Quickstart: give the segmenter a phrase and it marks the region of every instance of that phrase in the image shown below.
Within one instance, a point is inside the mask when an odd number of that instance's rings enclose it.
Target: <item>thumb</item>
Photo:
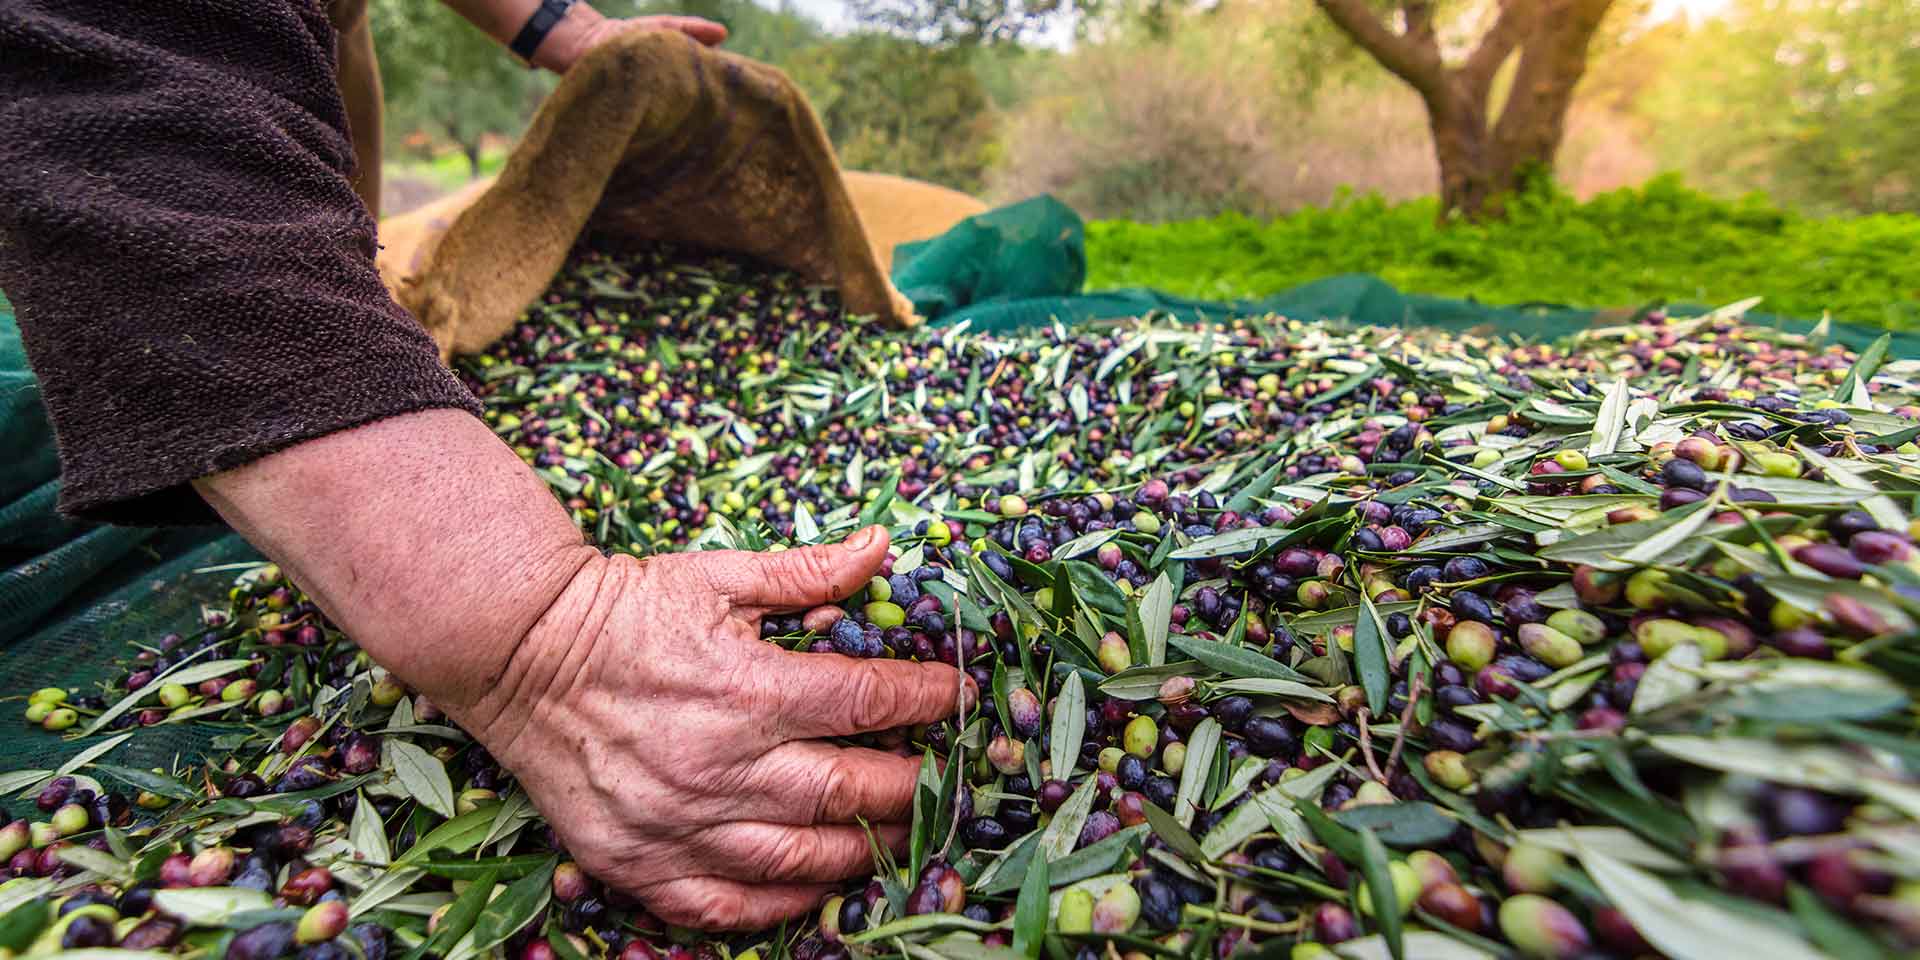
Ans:
[[[728,28],[723,24],[700,17],[682,16],[674,18],[673,27],[684,33],[706,46],[716,46],[725,41],[729,34]]]
[[[866,527],[839,544],[803,547],[774,553],[726,552],[705,555],[713,558],[713,568],[708,572],[713,585],[736,605],[772,609],[802,609],[840,600],[854,593],[879,571],[891,539],[883,526]]]

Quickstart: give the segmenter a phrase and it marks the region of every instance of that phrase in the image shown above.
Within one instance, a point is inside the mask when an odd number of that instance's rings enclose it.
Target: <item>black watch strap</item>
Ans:
[[[521,59],[531,64],[534,53],[549,33],[564,17],[576,0],[544,0],[509,44],[510,50]]]

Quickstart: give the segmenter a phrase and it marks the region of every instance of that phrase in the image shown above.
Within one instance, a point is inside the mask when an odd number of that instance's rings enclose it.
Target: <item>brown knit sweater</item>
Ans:
[[[335,78],[334,34],[318,0],[0,0],[0,288],[12,302],[56,432],[63,470],[62,510],[92,519],[154,525],[207,522],[213,515],[188,482],[319,436],[401,413],[439,407],[478,408],[473,398],[439,362],[432,341],[383,289],[374,268],[375,224],[348,184],[352,155]]]

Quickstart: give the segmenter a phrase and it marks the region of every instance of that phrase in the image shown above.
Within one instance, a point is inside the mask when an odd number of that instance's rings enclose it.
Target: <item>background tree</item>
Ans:
[[[553,83],[550,73],[526,69],[499,44],[440,3],[423,0],[372,0],[370,14],[385,95],[390,142],[403,143],[408,132],[421,131],[454,143],[467,160],[470,177],[480,174],[482,145],[489,135],[515,135]]]
[[[1357,45],[1418,93],[1425,104],[1439,168],[1443,216],[1458,215],[1471,219],[1498,214],[1500,195],[1519,189],[1530,175],[1550,172],[1565,131],[1566,117],[1586,68],[1589,48],[1615,0],[1498,0],[1491,24],[1463,60],[1449,64],[1443,54],[1433,1],[1401,0],[1387,19],[1369,0],[1314,0],[1327,17]],[[1496,76],[1514,56],[1518,56],[1505,106],[1496,113],[1493,103]]]
[[[611,16],[634,16],[652,14],[674,14],[698,16],[724,24],[730,30],[723,49],[757,60],[780,65],[826,41],[828,36],[822,26],[785,2],[764,5],[754,0],[602,0],[596,7]]]
[[[1700,24],[1687,34],[1685,55],[1669,59],[1637,107],[1648,120],[1653,142],[1664,167],[1686,171],[1692,181],[1722,192],[1763,189],[1783,202],[1817,213],[1920,211],[1920,0],[1885,0],[1875,3],[1835,3],[1810,0],[1737,0],[1723,17]]]
[[[783,66],[803,89],[837,149],[841,163],[848,168],[912,176],[969,191],[978,190],[992,161],[997,122],[987,91],[973,68],[974,51],[963,48],[934,48],[888,34],[865,32],[835,39],[796,56]]]
[[[975,47],[991,44],[1016,42],[1040,27],[1049,19],[1073,10],[1073,0],[847,0],[857,20],[871,27],[921,42],[942,46]]]

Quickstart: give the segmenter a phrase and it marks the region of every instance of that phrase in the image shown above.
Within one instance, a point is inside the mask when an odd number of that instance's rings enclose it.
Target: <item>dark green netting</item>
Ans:
[[[1598,311],[1553,304],[1494,306],[1466,300],[1403,293],[1375,275],[1349,274],[1319,280],[1266,297],[1225,302],[1189,299],[1142,288],[1080,293],[1086,262],[1083,223],[1071,209],[1047,196],[982,214],[936,239],[896,247],[894,281],[924,315],[943,325],[970,321],[972,331],[1014,330],[1059,320],[1064,323],[1135,316],[1155,310],[1181,319],[1274,313],[1302,320],[1350,320],[1367,325],[1475,330],[1538,339],[1560,339],[1593,325]],[[1830,326],[1830,338],[1858,351],[1885,331],[1837,323]],[[1805,334],[1816,326],[1810,321],[1750,312],[1746,323]],[[1897,333],[1891,346],[1894,357],[1920,357],[1920,334]],[[1674,304],[1667,308],[1678,315],[1696,315],[1711,308],[1702,305]]]
[[[11,314],[0,300],[0,464],[0,580],[0,697],[8,697],[0,717],[0,771],[51,769],[86,746],[20,724],[16,718],[25,693],[48,684],[88,688],[107,679],[129,642],[154,640],[168,632],[193,633],[200,622],[200,604],[221,602],[233,572],[194,573],[204,567],[258,559],[250,547],[222,527],[158,530],[103,526],[72,521],[57,514],[58,466],[51,432]],[[114,761],[149,766],[166,762],[172,755],[202,752],[218,727],[170,725],[148,729],[113,754]],[[0,797],[0,808],[19,813],[20,801]]]
[[[10,311],[0,298],[0,585],[0,697],[14,696],[4,707],[19,710],[25,692],[46,684],[89,687],[106,678],[128,643],[197,629],[201,603],[221,603],[234,571],[205,568],[259,559],[251,548],[223,528],[159,531],[96,526],[67,520],[57,515],[58,469],[52,435]],[[970,321],[974,331],[1010,330],[1058,321],[1069,323],[1159,312],[1185,319],[1276,313],[1304,320],[1348,319],[1372,325],[1440,327],[1552,339],[1591,326],[1596,312],[1555,305],[1490,306],[1464,300],[1406,294],[1371,275],[1339,275],[1260,299],[1225,302],[1193,300],[1142,289],[1079,293],[1087,271],[1083,224],[1068,207],[1044,196],[970,219],[937,239],[898,247],[893,280],[923,313],[944,325]],[[150,727],[114,753],[114,762],[147,766],[200,752],[227,726],[200,724]],[[28,727],[0,711],[0,771],[52,768],[85,746]],[[1880,331],[1835,324],[1831,336],[1857,350]],[[1800,332],[1813,329],[1809,322],[1748,313],[1749,322]],[[1896,334],[1894,356],[1920,356],[1920,335]]]

